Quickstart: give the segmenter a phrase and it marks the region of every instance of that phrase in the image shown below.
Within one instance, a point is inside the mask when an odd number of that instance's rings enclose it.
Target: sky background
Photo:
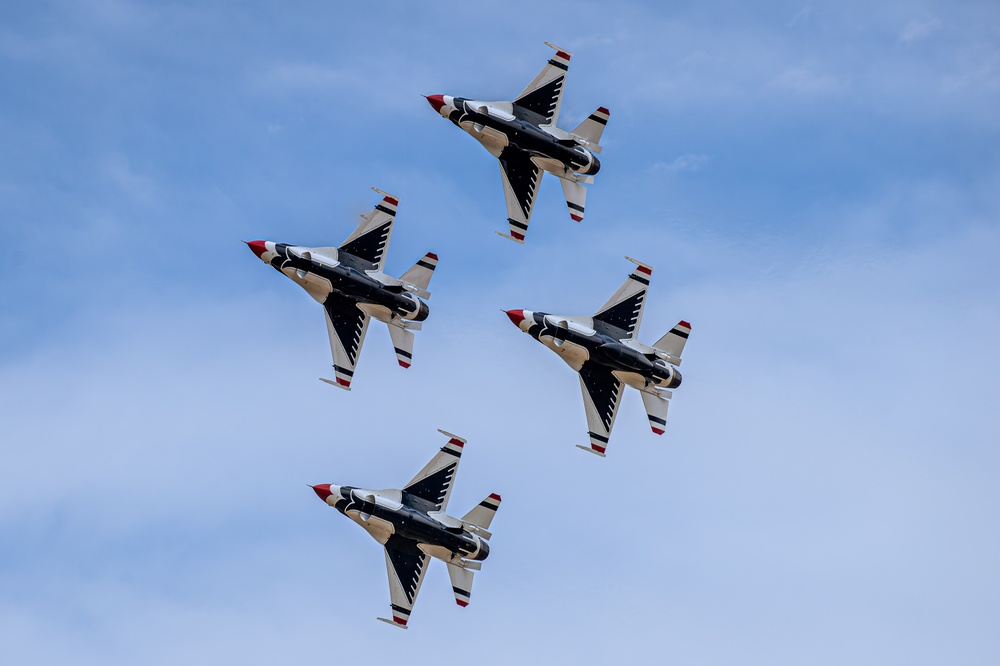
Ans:
[[[294,663],[306,660],[431,661],[719,664],[995,664],[1000,662],[1000,421],[997,417],[1000,319],[1000,9],[995,2],[540,3],[11,1],[0,5],[0,215],[6,253],[0,268],[0,661],[12,664]],[[401,198],[386,270],[398,276],[427,250],[439,253],[430,317],[417,335],[412,369],[398,368],[385,327],[372,324],[350,394],[315,381],[332,372],[322,311],[305,292],[258,261],[241,239],[336,246],[378,200],[373,185]],[[367,534],[319,502],[306,483],[401,486],[444,444],[437,427],[469,439],[449,510],[459,516],[492,491],[504,496],[470,608],[455,606],[444,565],[432,562],[406,633],[373,620],[390,612],[383,555]],[[693,327],[664,437],[650,433],[638,394],[626,392],[605,460],[577,450],[588,438],[578,379],[556,356],[516,330],[499,310],[517,308],[586,315],[596,310],[632,270],[624,254],[655,266],[640,339],[651,344],[681,318]],[[573,52],[559,124],[569,130],[602,104],[612,110],[584,223],[571,223],[556,179],[545,177],[524,247],[495,236],[507,228],[498,165],[481,147],[431,110],[421,93],[509,101],[551,56],[545,39]]]

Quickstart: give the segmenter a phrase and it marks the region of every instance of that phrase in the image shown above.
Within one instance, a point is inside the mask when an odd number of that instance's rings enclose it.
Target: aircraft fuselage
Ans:
[[[436,519],[430,515],[434,508],[429,502],[404,491],[374,491],[348,486],[331,486],[325,502],[367,530],[372,536],[381,541],[391,535],[416,542],[425,552],[441,559],[448,559],[440,556],[446,553],[456,558],[483,561],[489,556],[489,546],[487,542],[462,527],[460,521],[439,514],[443,520]],[[451,526],[441,520],[449,521]]]
[[[331,300],[346,304],[366,304],[368,308],[362,307],[371,315],[383,320],[402,319],[414,321],[424,321],[430,312],[427,304],[418,297],[400,287],[384,284],[366,271],[371,265],[347,253],[337,253],[335,248],[314,249],[279,243],[266,242],[266,250],[260,258],[304,288],[316,300],[325,305]]]
[[[584,363],[593,363],[607,368],[628,383],[639,388],[650,386],[662,388],[677,388],[683,379],[677,368],[630,345],[628,340],[623,341],[625,332],[591,317],[562,317],[541,312],[520,311],[524,319],[516,325],[534,338],[557,353],[568,364],[579,372]]]
[[[490,103],[456,97],[444,96],[446,105],[440,110],[449,120],[482,143],[496,157],[506,148],[517,149],[536,159],[540,167],[563,178],[570,174],[588,176],[596,174],[600,168],[600,162],[594,153],[579,145],[570,138],[560,139],[540,127],[537,122],[541,117],[529,112],[523,112],[518,115],[507,110],[514,110],[510,102]]]

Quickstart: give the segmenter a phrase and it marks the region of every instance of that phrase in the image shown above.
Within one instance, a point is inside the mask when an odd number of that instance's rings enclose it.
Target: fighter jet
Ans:
[[[456,602],[462,608],[469,604],[474,571],[478,571],[489,554],[490,525],[502,500],[498,494],[492,494],[458,520],[445,513],[460,459],[466,440],[439,429],[450,440],[401,490],[375,490],[327,484],[311,486],[319,498],[358,524],[384,547],[390,592],[392,619],[376,618],[382,621],[405,629],[431,557],[443,560],[447,566]]]
[[[431,106],[482,144],[490,154],[499,159],[508,215],[510,234],[496,232],[500,235],[520,243],[524,242],[543,169],[559,177],[572,220],[579,222],[584,218],[586,191],[582,184],[591,182],[601,166],[596,154],[603,149],[598,145],[610,113],[604,106],[599,108],[570,133],[556,127],[571,53],[547,42],[557,53],[513,102],[505,101],[487,102],[445,95],[425,96]]]
[[[640,390],[652,432],[658,435],[664,434],[670,390],[681,385],[682,378],[677,367],[692,326],[683,320],[650,347],[636,341],[652,267],[627,257],[636,267],[623,284],[594,316],[562,316],[523,310],[504,311],[517,327],[555,352],[571,367],[579,373],[589,430],[590,446],[580,448],[604,457],[620,401],[623,384]]]
[[[383,259],[389,244],[399,198],[372,187],[384,197],[369,215],[362,215],[363,221],[340,247],[305,247],[260,240],[246,242],[251,250],[262,260],[297,283],[324,307],[336,380],[321,378],[326,383],[349,390],[370,320],[374,318],[387,324],[399,365],[405,368],[411,367],[414,331],[420,329],[429,312],[425,299],[429,298],[428,285],[438,262],[437,254],[428,253],[398,279],[387,275],[382,271]]]

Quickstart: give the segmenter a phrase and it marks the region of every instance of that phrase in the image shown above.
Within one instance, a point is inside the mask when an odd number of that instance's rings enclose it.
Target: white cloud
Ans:
[[[849,77],[842,78],[828,73],[817,73],[806,67],[793,67],[786,69],[768,83],[767,87],[785,90],[800,94],[811,95],[824,95],[840,93],[850,88],[851,81]]]
[[[914,19],[908,22],[901,31],[898,40],[903,43],[908,43],[920,40],[926,37],[940,27],[941,23],[939,19],[935,18],[926,18],[922,19]]]
[[[670,162],[655,162],[651,168],[654,173],[672,173],[695,172],[703,170],[709,164],[709,157],[705,154],[687,154],[679,156]]]

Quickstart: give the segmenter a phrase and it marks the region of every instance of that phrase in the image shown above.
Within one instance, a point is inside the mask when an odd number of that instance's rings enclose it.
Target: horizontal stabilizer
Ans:
[[[465,523],[481,529],[476,531],[482,534],[488,530],[501,502],[501,496],[495,493],[492,493],[478,505],[460,519]],[[491,537],[486,536],[487,539]]]
[[[668,399],[647,391],[640,391],[641,395],[648,418],[650,426],[653,432],[658,435],[664,434],[669,403]]]
[[[582,139],[586,142],[586,147],[593,152],[600,153],[602,148],[598,145],[610,115],[610,111],[604,107],[600,107],[571,132],[573,134]]]
[[[468,606],[471,596],[471,590],[474,574],[472,570],[448,563],[447,567],[456,602],[460,606],[464,607]]]
[[[560,178],[560,181],[569,210],[570,216],[573,221],[580,222],[584,219],[585,205],[587,191],[585,187],[577,182]]]
[[[409,368],[412,362],[412,353],[414,341],[414,335],[411,331],[399,326],[392,324],[388,325],[390,336],[392,341],[399,365],[405,368]]]
[[[416,293],[423,298],[429,298],[430,294],[427,290],[428,286],[438,262],[438,256],[434,253],[428,253],[412,267],[401,276],[400,280],[416,288]]]
[[[660,356],[665,360],[676,365],[680,364],[680,358],[687,340],[691,331],[691,325],[686,321],[681,321],[666,334],[653,344],[653,348],[659,352],[663,352],[666,356]]]

